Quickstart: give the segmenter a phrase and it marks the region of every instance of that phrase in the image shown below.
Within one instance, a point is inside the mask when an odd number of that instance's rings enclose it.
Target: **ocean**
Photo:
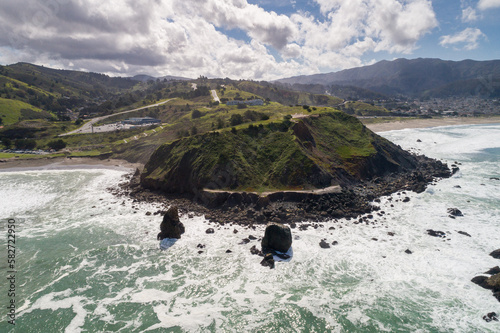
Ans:
[[[232,225],[216,226],[199,217],[181,216],[187,232],[166,251],[160,251],[157,237],[161,216],[147,213],[166,208],[158,204],[135,203],[128,199],[115,197],[107,189],[122,181],[125,171],[112,169],[46,170],[0,173],[0,210],[2,241],[0,252],[1,290],[1,332],[395,332],[500,332],[500,322],[486,322],[481,318],[489,312],[500,312],[500,304],[489,291],[471,283],[473,277],[499,264],[489,253],[500,247],[500,181],[491,178],[500,178],[500,124],[416,129],[387,132],[381,134],[406,149],[459,165],[460,171],[454,176],[431,185],[422,193],[396,193],[376,203],[386,214],[382,216],[375,215],[369,224],[355,224],[353,220],[325,221],[306,230],[293,229],[293,258],[287,262],[278,262],[273,270],[260,265],[261,258],[250,254],[250,247],[261,244],[256,240],[241,245],[241,240],[251,235],[261,238],[265,227],[259,226],[254,230]],[[451,219],[447,208],[459,208],[464,216]],[[446,237],[433,237],[427,234],[427,228],[444,232]],[[325,250],[318,245],[322,239],[336,244]],[[214,235],[204,233],[209,226],[215,229]],[[16,244],[7,241],[13,233]]]

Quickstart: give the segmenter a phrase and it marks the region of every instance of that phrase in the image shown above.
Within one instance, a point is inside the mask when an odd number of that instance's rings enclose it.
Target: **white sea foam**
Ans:
[[[59,171],[38,172],[37,176],[20,174],[0,175],[0,181],[12,179],[12,190],[19,189],[17,198],[25,198],[26,206],[13,204],[13,213],[25,216],[28,222],[20,235],[25,255],[25,286],[28,297],[22,304],[19,322],[27,333],[35,324],[38,310],[49,311],[47,316],[55,316],[64,308],[74,312],[59,331],[109,331],[118,330],[155,331],[177,326],[186,331],[277,331],[286,324],[292,331],[427,331],[494,332],[496,327],[482,320],[482,316],[498,309],[498,303],[489,292],[471,283],[471,278],[499,264],[487,254],[500,245],[500,182],[488,179],[500,174],[499,160],[482,155],[485,148],[498,148],[499,126],[479,126],[390,132],[383,135],[407,148],[421,149],[428,156],[461,163],[459,174],[429,187],[424,193],[393,194],[377,203],[386,214],[374,217],[370,224],[354,224],[355,220],[324,221],[321,227],[304,230],[293,229],[293,258],[287,262],[277,262],[274,271],[259,265],[261,258],[250,254],[251,245],[260,245],[258,240],[240,245],[241,240],[251,235],[261,237],[264,233],[263,225],[251,230],[238,226],[209,224],[203,217],[180,217],[187,232],[167,250],[161,252],[156,237],[162,217],[145,213],[166,208],[151,204],[139,204],[127,199],[113,197],[106,189],[119,181],[123,173],[111,170]],[[452,207],[459,208],[465,215],[452,220],[446,210]],[[427,228],[445,232],[446,238],[430,237]],[[320,248],[319,241],[338,242],[329,249]],[[204,233],[209,226],[215,229],[214,235]],[[411,199],[405,203],[400,200],[407,196]],[[472,238],[457,232],[468,232]]]

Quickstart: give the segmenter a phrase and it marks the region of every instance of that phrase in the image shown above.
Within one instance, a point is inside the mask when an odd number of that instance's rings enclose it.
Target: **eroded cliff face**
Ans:
[[[414,156],[369,130],[355,118],[341,112],[332,112],[313,117],[257,126],[251,125],[247,128],[234,131],[224,131],[193,136],[160,146],[151,157],[141,175],[141,185],[145,188],[180,194],[193,194],[204,188],[224,190],[263,191],[316,189],[336,185],[345,187],[378,177],[401,173],[416,172],[427,163],[434,160]],[[441,165],[443,173],[447,166]]]

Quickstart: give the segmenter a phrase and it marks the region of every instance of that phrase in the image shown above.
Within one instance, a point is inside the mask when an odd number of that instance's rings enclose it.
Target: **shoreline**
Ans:
[[[399,130],[410,129],[432,128],[436,127],[457,126],[473,125],[492,124],[500,124],[500,116],[487,117],[489,118],[481,117],[471,117],[441,118],[419,119],[411,119],[376,123],[368,124],[363,124],[369,129],[376,133]]]
[[[49,158],[25,159],[17,159],[13,158],[4,160],[0,160],[0,173],[5,172],[35,171],[48,170],[66,170],[89,169],[109,169],[125,171],[133,171],[138,168],[142,168],[144,166],[139,163],[132,163],[119,159],[103,159],[88,157],[73,157],[69,158],[65,157],[56,157],[52,158],[48,157]]]

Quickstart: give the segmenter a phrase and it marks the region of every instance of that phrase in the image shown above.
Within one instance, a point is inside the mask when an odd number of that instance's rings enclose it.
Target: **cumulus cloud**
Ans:
[[[473,22],[478,20],[479,19],[479,15],[478,15],[476,10],[470,6],[462,10],[462,22]]]
[[[289,16],[263,9],[259,4],[264,5],[267,0],[251,4],[246,0],[171,0],[167,1],[153,0],[136,1],[130,0],[49,0],[45,1],[27,0],[3,2],[0,11],[0,63],[26,61],[62,68],[96,71],[116,75],[132,75],[143,73],[158,76],[169,74],[196,77],[200,75],[240,78],[269,79],[300,74],[309,74],[319,71],[329,71],[363,65],[362,57],[369,52],[410,53],[418,47],[418,41],[438,25],[431,2],[427,0],[315,0],[323,16],[319,18],[301,11]],[[241,34],[237,37],[230,31],[237,31]],[[275,7],[280,4],[272,2]]]
[[[485,10],[493,8],[497,8],[500,7],[500,0],[480,0],[478,4],[478,8],[481,10]]]
[[[452,46],[455,50],[471,50],[476,49],[479,45],[479,41],[487,37],[482,33],[480,29],[474,28],[467,28],[462,31],[456,34],[452,35],[445,35],[440,38],[440,45],[444,47]]]

